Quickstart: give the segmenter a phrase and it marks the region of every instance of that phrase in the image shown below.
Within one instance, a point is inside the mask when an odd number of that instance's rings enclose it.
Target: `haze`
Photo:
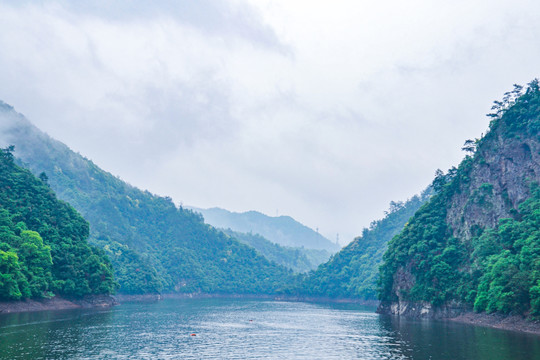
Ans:
[[[539,76],[540,41],[540,2],[529,0],[499,1],[265,1],[127,1],[83,3],[64,1],[4,1],[0,5],[0,98],[28,117],[35,125],[129,183],[158,194],[171,196],[177,203],[205,208],[218,206],[233,211],[257,210],[270,215],[287,214],[334,240],[338,232],[342,243],[348,242],[373,220],[382,217],[390,201],[404,200],[427,187],[437,168],[446,169],[458,163],[463,155],[460,149],[466,139],[478,137],[487,128],[489,107],[516,83],[524,84]]]

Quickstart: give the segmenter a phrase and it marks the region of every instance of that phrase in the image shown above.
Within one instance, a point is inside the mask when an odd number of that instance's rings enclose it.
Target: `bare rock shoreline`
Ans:
[[[67,299],[56,296],[49,299],[34,300],[28,299],[20,301],[6,301],[0,302],[0,314],[53,310],[62,310],[88,308],[106,308],[119,304],[114,297],[106,295],[93,295],[78,299]]]
[[[385,315],[396,316],[407,318],[427,318],[431,319],[449,321],[513,331],[522,332],[540,335],[540,321],[531,319],[520,315],[507,315],[495,313],[490,314],[484,313],[475,313],[471,308],[458,303],[449,303],[443,306],[438,307],[434,307],[430,304],[425,302],[382,302],[377,309],[377,313]]]
[[[522,332],[540,335],[540,321],[536,320],[531,320],[522,316],[516,315],[512,315],[508,316],[500,314],[492,314],[467,312],[453,318],[447,319],[450,321],[494,328],[498,329]]]

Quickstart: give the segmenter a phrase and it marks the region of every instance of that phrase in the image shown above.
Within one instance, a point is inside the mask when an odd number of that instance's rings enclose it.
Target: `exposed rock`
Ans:
[[[69,300],[57,296],[49,299],[32,300],[28,299],[21,301],[8,301],[0,302],[0,313],[10,313],[27,312],[51,310],[60,310],[86,308],[101,308],[110,307],[118,304],[114,297],[107,295],[91,295],[80,299],[73,299]]]
[[[431,304],[427,302],[416,302],[400,301],[398,302],[381,302],[377,310],[377,312],[381,314],[394,315],[416,318],[430,318],[439,319],[456,317],[471,310],[462,304],[453,302],[439,307],[435,307]]]
[[[491,314],[467,312],[451,319],[451,321],[495,328],[499,329],[523,332],[536,334],[540,334],[540,321],[534,321],[519,315],[506,316],[499,314]]]
[[[503,123],[498,128],[491,132],[489,137],[479,149],[469,175],[470,183],[462,184],[460,190],[453,197],[449,205],[447,215],[447,222],[453,230],[454,236],[464,240],[470,238],[476,226],[483,228],[494,228],[500,219],[512,217],[519,204],[530,196],[530,181],[540,181],[540,144],[537,139],[529,137],[518,137],[510,138],[503,136],[505,128]]]
[[[137,295],[137,294],[132,295],[128,294],[119,294],[114,296],[117,301],[121,303],[126,302],[153,302],[157,301],[162,300],[162,295],[160,294],[141,294]]]
[[[114,296],[106,295],[89,295],[82,298],[83,299],[76,299],[71,301],[83,308],[90,308],[101,307],[103,308],[118,305],[118,303]]]

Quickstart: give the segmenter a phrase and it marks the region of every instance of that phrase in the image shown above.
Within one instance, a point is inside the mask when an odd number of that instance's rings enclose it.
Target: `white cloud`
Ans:
[[[16,107],[42,129],[94,160],[97,164],[136,185],[192,205],[202,207],[219,206],[238,211],[256,209],[274,216],[276,209],[333,236],[349,240],[372,220],[381,216],[389,201],[403,199],[419,191],[430,182],[435,169],[454,166],[462,156],[459,149],[465,139],[479,136],[488,126],[484,116],[492,102],[515,83],[524,83],[539,75],[538,67],[540,26],[536,20],[540,4],[531,0],[505,1],[291,1],[163,1],[149,3],[143,1],[91,2],[46,1],[39,5],[29,1],[0,4],[0,98]]]

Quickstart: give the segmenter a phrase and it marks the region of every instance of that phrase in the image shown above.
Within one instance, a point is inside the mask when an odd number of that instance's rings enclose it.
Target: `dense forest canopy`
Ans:
[[[88,244],[87,240],[89,233],[88,223],[69,205],[57,199],[55,195],[44,180],[36,178],[27,170],[21,168],[14,163],[13,147],[0,150],[0,299],[38,298],[49,297],[55,294],[79,297],[89,294],[106,294],[114,292],[116,285],[109,260],[102,251]]]

